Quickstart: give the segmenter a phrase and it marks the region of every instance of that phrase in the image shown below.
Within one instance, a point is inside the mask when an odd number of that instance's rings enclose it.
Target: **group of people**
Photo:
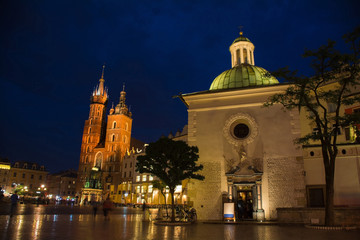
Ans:
[[[252,203],[250,201],[244,202],[242,199],[242,197],[238,197],[240,198],[237,201],[237,208],[238,218],[239,220],[252,218],[252,214],[253,210]]]
[[[111,202],[109,195],[104,202],[102,204],[103,213],[106,221],[110,219],[109,214],[109,212],[113,209],[113,205],[112,200]],[[93,207],[93,212],[94,218],[97,214],[97,212],[99,205],[99,203],[95,201],[91,201],[93,202],[91,203]]]

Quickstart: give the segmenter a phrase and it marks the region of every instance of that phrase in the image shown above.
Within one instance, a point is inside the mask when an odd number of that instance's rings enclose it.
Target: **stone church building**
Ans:
[[[277,207],[306,207],[304,164],[301,149],[293,143],[295,138],[300,137],[300,117],[298,111],[283,111],[280,106],[274,106],[270,108],[263,107],[263,103],[272,95],[284,91],[289,85],[279,83],[277,79],[264,69],[255,65],[254,50],[254,44],[241,33],[239,37],[235,39],[230,48],[232,68],[222,73],[214,79],[210,86],[209,90],[185,94],[179,96],[188,109],[188,144],[197,146],[199,150],[199,163],[205,167],[201,173],[206,177],[204,181],[191,180],[187,187],[188,202],[194,205],[197,210],[199,219],[216,220],[223,220],[224,203],[242,201],[245,208],[244,218],[260,220],[277,218]]]

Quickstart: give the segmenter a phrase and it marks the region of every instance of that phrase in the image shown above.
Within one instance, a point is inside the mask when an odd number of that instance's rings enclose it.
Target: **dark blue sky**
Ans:
[[[106,62],[105,83],[109,90],[110,102],[117,104],[122,85],[126,83],[127,101],[133,113],[133,137],[149,142],[182,128],[187,122],[187,112],[180,100],[171,97],[181,92],[185,93],[207,90],[216,76],[231,67],[229,46],[238,35],[238,26],[243,25],[244,34],[255,44],[255,64],[271,71],[287,65],[302,73],[311,74],[306,61],[300,57],[305,48],[314,49],[332,39],[337,41],[342,49],[341,36],[360,24],[359,1],[341,0],[311,0],[282,0],[202,1],[198,0],[158,1],[96,0],[28,1],[2,0],[0,4],[0,108],[0,157],[5,157],[13,161],[31,161],[43,164],[52,172],[69,168],[77,168],[84,122],[88,117],[90,94],[100,78],[102,65]]]

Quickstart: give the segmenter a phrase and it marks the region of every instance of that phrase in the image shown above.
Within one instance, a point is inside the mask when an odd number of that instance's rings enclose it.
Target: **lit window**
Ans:
[[[151,174],[149,177],[149,181],[153,181],[153,176]]]
[[[149,193],[152,193],[153,189],[153,185],[149,185],[148,190]]]
[[[142,178],[142,180],[143,182],[147,180],[147,175],[143,175]]]
[[[139,182],[140,180],[140,176],[136,176],[136,182]],[[16,176],[16,173],[13,174]]]
[[[140,186],[137,186],[136,189],[136,193],[140,193]]]

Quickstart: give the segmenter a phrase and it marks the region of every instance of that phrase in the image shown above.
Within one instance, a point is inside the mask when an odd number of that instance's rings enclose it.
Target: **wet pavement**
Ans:
[[[11,218],[8,214],[10,207],[7,205],[0,205],[0,235],[1,239],[19,239],[23,240],[30,239],[91,239],[101,240],[106,239],[176,239],[213,240],[224,239],[228,240],[235,239],[258,240],[262,239],[287,240],[309,239],[326,240],[335,240],[339,239],[354,240],[360,240],[360,230],[346,231],[323,230],[309,229],[302,226],[287,225],[289,226],[245,224],[207,224],[200,222],[191,225],[181,226],[160,226],[156,225],[151,221],[144,221],[143,210],[124,207],[119,207],[111,212],[110,220],[105,221],[100,208],[96,217],[92,216],[92,208],[88,207],[52,206],[41,205],[37,207],[36,205],[27,204],[25,205],[19,205]]]

